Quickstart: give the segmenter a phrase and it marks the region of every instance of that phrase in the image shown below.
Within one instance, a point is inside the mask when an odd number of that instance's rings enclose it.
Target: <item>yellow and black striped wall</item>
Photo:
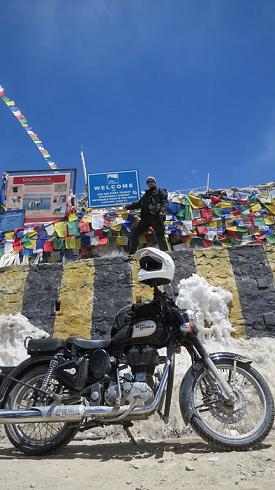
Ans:
[[[70,335],[95,338],[109,334],[115,313],[122,307],[133,302],[139,297],[144,300],[152,297],[152,289],[137,282],[137,264],[134,259],[126,263],[121,256],[115,258],[97,258],[59,264],[45,264],[28,267],[12,267],[0,270],[0,315],[23,313],[34,326],[45,330],[54,336],[65,338]],[[230,312],[230,319],[236,330],[237,337],[246,337],[268,335],[275,336],[275,288],[274,284],[275,268],[275,247],[269,246],[264,247],[255,245],[227,249],[185,250],[171,252],[176,266],[175,278],[168,290],[173,293],[180,280],[196,273],[204,277],[210,284],[230,290],[234,296]]]

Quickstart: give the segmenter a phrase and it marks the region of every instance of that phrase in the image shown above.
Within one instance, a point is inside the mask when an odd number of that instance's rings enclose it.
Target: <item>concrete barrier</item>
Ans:
[[[152,297],[152,289],[137,282],[137,264],[134,259],[125,263],[122,257],[89,259],[63,264],[45,264],[29,267],[24,266],[0,269],[0,315],[22,313],[32,324],[56,337],[65,338],[70,335],[98,338],[109,334],[116,311],[140,297],[144,300]],[[174,295],[180,280],[196,273],[204,277],[210,284],[230,290],[234,296],[230,312],[230,320],[236,329],[236,337],[248,337],[275,336],[275,247],[270,246],[250,245],[241,247],[226,249],[189,249],[171,252],[176,265],[176,271],[173,283],[168,286],[169,293]]]

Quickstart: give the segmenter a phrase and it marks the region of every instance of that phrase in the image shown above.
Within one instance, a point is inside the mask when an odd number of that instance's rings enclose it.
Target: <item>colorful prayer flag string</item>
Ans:
[[[0,97],[26,131],[31,139],[38,149],[52,170],[56,170],[57,166],[55,162],[52,161],[49,153],[36,133],[32,129],[24,115],[21,113],[20,109],[16,106],[15,101],[9,99],[5,94],[4,88],[0,84]]]

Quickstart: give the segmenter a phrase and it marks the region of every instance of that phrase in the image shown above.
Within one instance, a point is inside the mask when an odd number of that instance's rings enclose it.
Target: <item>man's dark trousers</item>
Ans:
[[[142,217],[141,221],[139,221],[138,225],[129,238],[129,254],[134,254],[138,247],[139,240],[139,236],[143,234],[151,225],[154,229],[159,246],[160,250],[166,251],[167,249],[164,237],[165,228],[164,223],[162,217],[151,215],[146,216]]]

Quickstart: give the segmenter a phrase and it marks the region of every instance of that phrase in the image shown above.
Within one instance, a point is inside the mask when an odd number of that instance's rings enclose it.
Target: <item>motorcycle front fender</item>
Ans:
[[[49,363],[53,356],[36,356],[34,357],[30,357],[23,361],[18,365],[11,369],[5,377],[0,388],[0,408],[4,408],[6,399],[10,391],[15,383],[14,379],[19,379],[29,370],[38,365],[45,364]]]
[[[238,361],[237,362],[237,364],[251,364],[252,362],[252,360],[245,357],[239,354],[230,352],[218,352],[216,353],[212,353],[211,352],[210,357],[214,363],[216,361],[214,360],[218,360],[222,359],[227,360],[229,359]]]
[[[196,379],[196,373],[198,374],[203,368],[203,361],[199,361],[191,366],[187,371],[184,377],[183,377],[180,389],[179,401],[181,413],[184,421],[187,426],[194,415],[193,409],[191,405],[191,394],[193,387],[194,379]],[[227,361],[229,360],[237,362],[237,365],[247,364],[251,364],[252,360],[238,354],[229,352],[218,352],[210,354],[210,357],[213,362],[222,360]]]

